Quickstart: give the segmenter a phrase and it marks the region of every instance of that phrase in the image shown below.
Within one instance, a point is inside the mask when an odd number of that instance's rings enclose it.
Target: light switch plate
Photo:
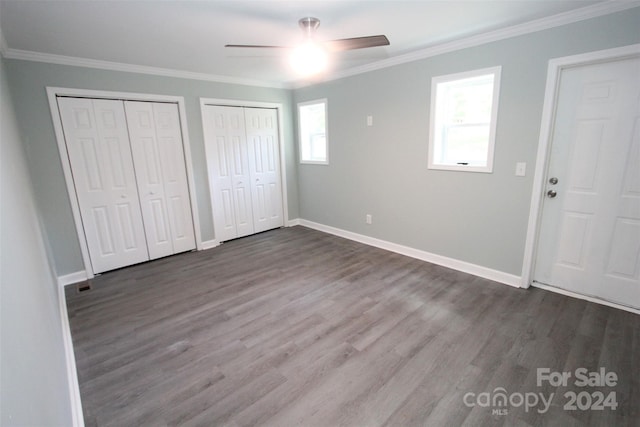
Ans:
[[[516,164],[515,175],[524,177],[526,174],[526,163],[524,162],[519,162],[517,163]]]

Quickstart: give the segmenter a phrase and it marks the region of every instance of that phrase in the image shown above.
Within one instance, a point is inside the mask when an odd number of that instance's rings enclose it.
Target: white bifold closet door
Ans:
[[[214,107],[206,106],[207,119],[204,126],[208,131],[205,137],[205,144],[213,209],[215,236],[218,241],[223,241],[248,235],[253,233],[253,214],[248,161],[248,155],[243,108],[237,107]]]
[[[224,241],[279,227],[284,226],[277,121],[276,109],[235,107],[206,105],[203,109],[205,136],[205,144],[212,201],[215,233],[217,241]]]
[[[279,167],[279,152],[277,118],[276,110],[260,108],[244,108],[249,160],[249,169],[252,183],[251,190],[254,212],[254,232],[259,232],[283,226],[283,208],[281,184],[281,175]]]
[[[94,272],[97,273],[144,261],[149,259],[141,212],[125,115],[121,101],[72,98],[57,98],[64,131],[65,139],[87,244]]]
[[[195,243],[181,131],[179,121],[177,104],[124,101],[125,108],[143,217],[150,259],[154,259],[165,256],[194,249]]]
[[[195,242],[177,106],[173,104],[59,97],[58,104],[84,233],[94,274],[196,248]]]

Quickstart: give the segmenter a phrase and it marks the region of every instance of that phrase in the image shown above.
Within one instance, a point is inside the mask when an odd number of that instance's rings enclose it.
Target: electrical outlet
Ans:
[[[365,221],[366,224],[372,224],[372,215],[370,214],[366,214]]]

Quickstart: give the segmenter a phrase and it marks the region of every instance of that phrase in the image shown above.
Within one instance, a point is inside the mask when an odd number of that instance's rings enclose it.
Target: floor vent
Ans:
[[[88,282],[84,282],[77,285],[78,292],[82,292],[86,291],[91,290],[91,284]]]

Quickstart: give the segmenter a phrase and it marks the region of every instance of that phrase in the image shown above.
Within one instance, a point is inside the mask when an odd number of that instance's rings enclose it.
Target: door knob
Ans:
[[[556,185],[558,183],[558,179],[557,177],[553,177],[549,179],[549,183],[553,185]]]
[[[547,196],[550,198],[555,198],[557,196],[557,192],[554,190],[550,190],[547,192]]]

